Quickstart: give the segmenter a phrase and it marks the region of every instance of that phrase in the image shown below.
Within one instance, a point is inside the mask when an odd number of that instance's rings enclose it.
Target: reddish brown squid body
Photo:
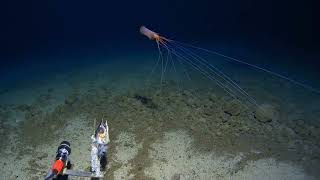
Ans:
[[[161,44],[164,45],[166,44],[167,43],[165,42],[170,40],[166,38],[161,36],[157,33],[145,27],[146,26],[141,26],[140,29],[140,33],[146,36],[151,40],[155,40],[156,42]]]

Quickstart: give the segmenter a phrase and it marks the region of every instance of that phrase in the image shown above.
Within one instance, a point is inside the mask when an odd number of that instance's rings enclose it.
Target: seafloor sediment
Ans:
[[[71,160],[76,170],[90,170],[90,137],[94,130],[94,119],[107,119],[110,127],[109,161],[108,168],[105,174],[105,179],[261,179],[317,179],[320,175],[318,171],[320,164],[320,127],[318,123],[310,123],[305,116],[301,116],[299,106],[293,104],[293,113],[289,113],[283,104],[277,104],[277,95],[267,94],[274,99],[266,102],[258,108],[245,106],[240,102],[228,97],[215,87],[185,86],[166,80],[160,87],[159,80],[155,83],[144,84],[146,75],[140,72],[135,73],[129,68],[126,76],[120,76],[114,66],[108,64],[100,69],[92,67],[92,71],[82,71],[82,75],[70,73],[65,75],[57,75],[37,87],[27,84],[28,88],[5,89],[0,91],[0,136],[0,179],[42,179],[46,174],[55,156],[55,152],[58,145],[63,139],[71,142],[72,149]],[[260,80],[256,81],[249,80],[256,86]],[[122,72],[127,71],[120,65]]]
[[[313,125],[309,125],[301,119],[287,123],[280,120],[279,109],[274,105],[265,105],[267,116],[259,114],[259,110],[255,111],[230,98],[215,94],[214,89],[203,91],[199,91],[188,89],[180,89],[173,83],[165,83],[162,87],[156,86],[148,86],[142,90],[134,89],[120,94],[114,93],[106,85],[83,92],[74,91],[64,99],[64,103],[58,104],[49,111],[45,107],[50,103],[55,89],[50,89],[31,104],[1,106],[0,110],[1,124],[1,176],[5,179],[40,179],[44,177],[53,159],[56,147],[63,140],[69,140],[72,145],[72,152],[71,157],[75,169],[90,170],[90,135],[94,130],[93,125],[94,119],[108,118],[111,141],[108,154],[109,164],[105,179],[256,179],[259,175],[259,179],[312,179],[320,174],[316,171],[320,161],[320,128]],[[14,126],[10,121],[15,116],[20,116],[25,119]]]

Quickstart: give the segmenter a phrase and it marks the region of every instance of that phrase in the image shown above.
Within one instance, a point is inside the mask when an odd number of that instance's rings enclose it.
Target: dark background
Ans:
[[[304,60],[318,65],[319,35],[319,20],[317,16],[317,6],[313,1],[273,0],[226,0],[222,1],[208,0],[175,0],[148,1],[98,0],[94,1],[82,0],[53,0],[25,1],[12,0],[2,1],[1,10],[1,58],[6,64],[19,62],[28,57],[65,56],[79,56],[96,53],[107,54],[116,51],[126,53],[144,50],[147,41],[138,32],[139,26],[144,25],[171,38],[188,42],[194,42],[199,45],[201,41],[221,42],[225,44],[242,43],[246,46],[258,49],[266,49],[271,52],[279,52],[290,53],[294,56],[305,57]]]

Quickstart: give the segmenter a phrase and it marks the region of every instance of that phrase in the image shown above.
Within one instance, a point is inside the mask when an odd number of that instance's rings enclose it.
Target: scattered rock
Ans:
[[[299,120],[295,120],[295,125],[298,126],[305,126],[305,122],[301,119],[297,119]]]
[[[207,99],[206,99],[202,101],[203,106],[205,107],[209,107],[213,106],[213,102]]]
[[[302,126],[297,126],[293,129],[295,133],[303,137],[309,136],[310,134],[310,132],[306,127]]]
[[[152,109],[156,109],[157,107],[157,105],[151,100],[153,99],[143,96],[139,95],[135,94],[137,95],[134,95],[134,98],[140,102],[147,107]]]
[[[207,120],[204,118],[199,118],[199,122],[206,123]]]
[[[182,94],[182,95],[191,97],[192,95],[190,91],[184,90]]]
[[[317,128],[312,126],[311,128],[310,126],[310,130],[311,136],[318,138],[320,137],[320,128]]]
[[[151,102],[151,99],[144,96],[139,95],[135,94],[137,95],[134,95],[134,98],[139,101],[143,104],[145,105]]]
[[[188,97],[187,96],[186,101],[187,106],[194,107],[196,107],[196,103],[194,98],[190,97]]]
[[[224,112],[232,116],[238,116],[241,112],[241,103],[240,105],[239,101],[235,100],[230,101],[232,102],[228,102],[224,104],[223,109]]]
[[[209,96],[209,100],[213,102],[216,102],[217,100],[218,99],[216,94],[212,93],[210,93]]]
[[[48,157],[48,154],[47,153],[43,153],[45,154],[38,155],[38,159],[41,160]]]
[[[258,107],[255,113],[254,117],[260,122],[265,123],[273,121],[277,121],[279,118],[279,113],[275,107],[271,105],[267,104],[262,104],[262,105]]]
[[[222,135],[223,134],[219,131],[217,131],[216,134],[217,137],[221,137]]]
[[[175,173],[177,174],[174,174],[171,178],[171,180],[180,180],[181,179],[180,176],[182,175]]]
[[[211,108],[207,107],[206,109],[205,107],[203,111],[204,115],[209,116],[211,116],[213,113],[214,115],[214,113]]]
[[[230,119],[230,114],[226,113],[224,113],[220,116],[221,118],[221,122],[224,123],[228,122]]]
[[[66,97],[65,102],[65,104],[70,105],[72,105],[78,101],[78,96],[76,94],[72,94],[72,95]]]
[[[30,106],[26,104],[21,104],[23,105],[19,105],[15,108],[18,110],[25,112],[26,111],[30,111],[31,110],[31,106]]]
[[[318,128],[314,127],[315,126],[310,125],[303,120],[304,119],[295,119],[297,120],[292,120],[288,125],[293,131],[296,134],[302,137],[307,137],[309,136],[315,138],[319,137],[320,133],[319,134]]]
[[[250,131],[250,127],[249,127],[245,125],[241,128],[241,131],[247,132]]]

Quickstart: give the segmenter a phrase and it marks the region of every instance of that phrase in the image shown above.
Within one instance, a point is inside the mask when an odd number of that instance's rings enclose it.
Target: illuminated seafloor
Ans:
[[[110,127],[110,140],[108,155],[109,164],[105,175],[105,179],[236,179],[318,179],[320,163],[320,126],[319,122],[320,110],[320,95],[265,73],[225,62],[222,68],[268,111],[268,117],[263,116],[256,107],[246,106],[230,97],[212,81],[206,79],[194,71],[189,71],[191,78],[182,73],[175,73],[170,65],[161,84],[159,68],[151,74],[157,55],[134,54],[114,57],[102,57],[98,62],[90,63],[90,58],[83,63],[76,61],[46,65],[26,65],[27,72],[23,67],[7,70],[3,76],[3,82],[0,91],[0,133],[1,137],[0,160],[0,179],[43,179],[54,160],[56,148],[62,140],[70,140],[72,149],[71,160],[76,170],[90,171],[90,137],[94,130],[94,119],[107,119]]]

